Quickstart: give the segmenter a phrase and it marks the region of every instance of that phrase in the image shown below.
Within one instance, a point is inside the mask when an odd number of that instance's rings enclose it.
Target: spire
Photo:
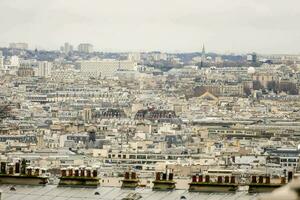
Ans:
[[[205,66],[204,65],[204,62],[206,62],[205,47],[204,44],[203,44],[201,56],[201,67]]]

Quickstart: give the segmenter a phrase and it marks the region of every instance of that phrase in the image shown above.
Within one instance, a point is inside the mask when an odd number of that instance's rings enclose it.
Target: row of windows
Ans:
[[[299,160],[300,159],[290,158],[288,159],[281,159],[281,162],[298,162]]]
[[[298,165],[296,163],[292,164],[291,163],[287,164],[286,163],[281,166],[291,166],[296,167]]]
[[[129,160],[130,159],[147,159],[164,160],[166,159],[171,160],[176,160],[181,157],[183,156],[174,156],[168,155],[170,156],[158,155],[129,155]],[[108,157],[109,158],[120,158],[124,159],[128,158],[126,155],[116,154],[118,155],[113,154],[109,154]]]

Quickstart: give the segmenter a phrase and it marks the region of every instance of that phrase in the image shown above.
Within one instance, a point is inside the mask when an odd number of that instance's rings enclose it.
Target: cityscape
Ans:
[[[220,51],[210,39],[187,43],[192,49],[178,46],[169,50],[169,41],[156,49],[150,48],[153,34],[145,35],[150,40],[139,45],[138,38],[131,47],[120,43],[120,50],[114,47],[100,46],[101,37],[93,42],[89,36],[74,32],[67,37],[62,34],[55,36],[55,30],[45,32],[42,44],[39,37],[34,36],[35,29],[16,33],[25,36],[15,37],[15,32],[4,31],[0,36],[0,200],[38,199],[69,200],[97,199],[108,200],[196,200],[200,199],[287,200],[300,200],[300,60],[299,39],[300,30],[294,29],[278,40],[277,48],[264,46],[268,43],[257,42],[253,48],[253,41],[232,41],[225,52],[224,43],[220,43]],[[91,14],[82,12],[82,16],[94,16],[92,6],[100,6],[94,1],[86,6],[91,9]],[[273,9],[275,17],[281,4],[270,5],[267,0],[264,5]],[[26,4],[25,11],[19,17],[29,16],[27,12],[37,4]],[[182,3],[186,13],[192,12],[192,6]],[[253,8],[259,13],[263,10],[261,5]],[[300,16],[300,12],[292,9],[293,16]],[[81,7],[83,2],[79,0],[73,4]],[[171,13],[162,2],[163,11]],[[159,21],[163,24],[164,19],[170,19],[164,15]],[[188,0],[196,6],[200,6],[195,0]],[[5,1],[4,5],[11,10],[10,3]],[[137,8],[147,8],[148,3],[144,6],[138,4]],[[290,51],[287,47],[289,43],[294,43]],[[234,0],[230,0],[233,7],[237,4]],[[220,0],[214,0],[217,5],[221,5]],[[60,11],[68,13],[63,6]],[[108,16],[117,11],[108,11]],[[279,46],[285,40],[288,44]],[[203,7],[211,4],[201,3]],[[235,51],[240,45],[242,50]],[[62,3],[71,7],[71,3]],[[177,37],[175,33],[169,38]],[[149,11],[154,9],[151,4]],[[132,0],[126,0],[130,5]]]

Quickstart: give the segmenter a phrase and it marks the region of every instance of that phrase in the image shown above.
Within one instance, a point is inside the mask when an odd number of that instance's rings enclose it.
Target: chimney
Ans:
[[[230,181],[233,185],[235,182],[235,176],[231,176],[231,179]]]
[[[192,176],[192,182],[194,182],[192,183],[197,182],[197,176],[195,175]]]
[[[26,173],[26,168],[27,164],[25,159],[22,159],[21,164],[21,174],[25,175]]]
[[[250,183],[257,183],[257,181],[256,176],[252,176],[252,182]]]
[[[218,176],[217,182],[220,183],[222,183],[222,176]]]
[[[15,173],[18,174],[20,173],[20,163],[18,160],[15,164]]]
[[[229,183],[229,176],[225,176],[225,183]]]
[[[75,173],[74,171],[75,177],[79,177],[79,169],[77,168],[75,168]]]
[[[259,183],[262,184],[263,184],[263,176],[259,176]]]
[[[80,176],[83,177],[85,176],[85,168],[81,168],[80,171]]]
[[[66,170],[67,169],[63,168],[61,170],[61,176],[64,177],[66,176]]]
[[[131,175],[131,179],[136,179],[137,177],[136,176],[136,172],[132,172]]]
[[[203,175],[199,175],[198,180],[198,182],[203,182]]]
[[[156,181],[160,181],[161,177],[161,173],[160,172],[156,172]]]
[[[270,176],[266,176],[265,178],[265,182],[266,184],[270,184]]]
[[[162,180],[167,180],[167,175],[168,174],[164,173],[162,175]]]
[[[235,156],[232,156],[232,162],[235,163]]]
[[[125,174],[124,178],[128,180],[130,176],[129,172],[125,172]]]
[[[1,174],[6,174],[6,162],[1,162]]]
[[[70,167],[68,169],[68,176],[73,176],[73,169],[74,168]]]
[[[288,173],[288,182],[290,182],[293,178],[293,173],[294,172],[290,171]]]
[[[9,164],[8,170],[9,168],[9,174],[12,175],[14,174],[14,165],[13,164]]]
[[[210,182],[210,177],[211,176],[207,175],[205,177],[205,182],[208,183]]]
[[[27,167],[27,174],[28,176],[32,176],[33,172],[32,174],[32,167]]]
[[[93,177],[97,177],[97,170],[95,168],[93,171]]]
[[[39,176],[40,174],[40,169],[39,168],[35,168],[35,176]]]

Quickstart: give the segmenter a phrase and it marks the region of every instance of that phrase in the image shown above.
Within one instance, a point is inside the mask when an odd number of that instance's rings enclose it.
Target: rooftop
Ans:
[[[258,199],[258,194],[247,194],[246,192],[228,193],[192,193],[185,190],[177,190],[166,192],[153,191],[150,189],[141,188],[134,190],[125,190],[120,188],[114,187],[100,187],[96,189],[82,188],[60,187],[55,186],[57,185],[37,186],[20,186],[22,185],[15,186],[15,191],[10,190],[11,185],[1,185],[0,188],[2,191],[2,200],[14,200],[18,199],[27,200],[91,200],[95,199],[116,200],[120,200],[125,197],[129,194],[134,192],[139,193],[142,197],[142,199],[149,200],[180,200],[182,196],[185,196],[187,200],[237,200],[235,199],[244,200],[253,200]],[[96,191],[101,195],[94,195]]]

